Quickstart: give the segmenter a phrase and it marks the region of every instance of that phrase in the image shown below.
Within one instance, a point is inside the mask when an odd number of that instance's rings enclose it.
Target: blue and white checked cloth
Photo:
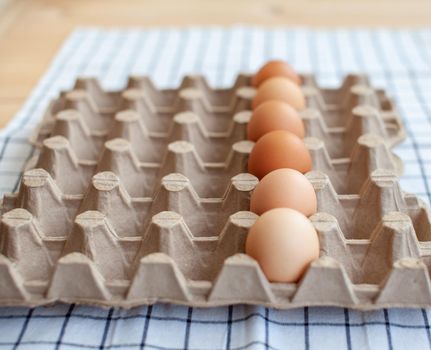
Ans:
[[[404,190],[415,193],[431,203],[431,28],[418,30],[367,30],[363,29],[311,30],[303,28],[287,28],[265,29],[239,26],[230,28],[208,28],[128,30],[79,29],[70,36],[48,70],[22,108],[7,128],[0,131],[0,192],[16,191],[22,166],[33,150],[27,143],[27,137],[42,115],[49,100],[56,96],[60,90],[70,88],[77,76],[97,76],[108,90],[122,88],[129,74],[150,75],[160,87],[175,86],[186,73],[203,73],[214,86],[228,86],[240,71],[253,72],[265,61],[272,58],[287,59],[298,71],[315,73],[323,86],[337,86],[345,74],[352,72],[364,72],[369,74],[374,85],[385,88],[395,99],[408,131],[408,140],[395,150],[404,160],[406,170],[401,182]],[[202,349],[426,349],[431,347],[430,310],[393,309],[370,312],[362,312],[339,308],[306,308],[284,311],[252,306],[235,306],[210,309],[201,309],[159,304],[130,310],[106,309],[61,304],[51,307],[29,308],[0,308],[0,349]]]

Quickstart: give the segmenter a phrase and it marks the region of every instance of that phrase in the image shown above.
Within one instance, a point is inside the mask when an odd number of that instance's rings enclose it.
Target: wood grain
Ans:
[[[40,77],[47,68],[53,56],[67,35],[77,26],[170,26],[251,24],[268,26],[285,25],[330,26],[429,26],[431,17],[431,3],[425,0],[380,0],[376,1],[346,0],[185,0],[142,0],[73,0],[0,0],[0,127],[4,126],[14,115]]]

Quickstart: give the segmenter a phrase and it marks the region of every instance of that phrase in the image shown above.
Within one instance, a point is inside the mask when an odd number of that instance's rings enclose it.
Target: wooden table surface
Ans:
[[[15,114],[31,90],[45,70],[64,39],[78,25],[117,26],[166,26],[252,24],[270,26],[283,25],[330,26],[431,26],[431,3],[427,0],[254,0],[120,0],[0,0],[0,127],[4,126]]]

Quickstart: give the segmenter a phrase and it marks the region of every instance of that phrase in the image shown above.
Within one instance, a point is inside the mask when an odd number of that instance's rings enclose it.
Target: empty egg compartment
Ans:
[[[318,97],[312,101],[320,108],[326,109],[338,108],[335,106],[341,106],[348,101],[351,92],[351,88],[357,85],[370,87],[371,85],[367,76],[359,74],[349,74],[344,77],[339,87],[331,88],[322,88],[318,82],[316,76],[312,74],[301,75],[302,83],[306,97]]]
[[[42,169],[33,169],[25,172],[19,193],[5,197],[1,232],[0,251],[3,256],[16,262],[14,269],[24,281],[24,287],[36,283],[39,287],[37,296],[30,289],[25,292],[41,298],[48,287],[55,267],[78,253],[88,259],[108,285],[112,282],[115,295],[120,289],[125,293],[141,259],[152,259],[146,255],[162,253],[169,257],[186,279],[211,281],[216,276],[224,261],[228,256],[244,251],[245,239],[248,229],[256,216],[252,213],[247,212],[250,192],[258,182],[251,174],[240,174],[232,178],[223,198],[200,198],[193,189],[188,179],[180,174],[171,174],[162,178],[162,184],[154,198],[131,198],[116,175],[111,172],[98,173],[93,177],[91,186],[84,196],[63,194],[46,171]],[[41,266],[38,272],[34,273],[34,266]],[[78,265],[86,264],[80,257]]]
[[[318,200],[318,213],[311,218],[319,234],[322,253],[331,257],[342,263],[353,283],[380,284],[392,269],[395,262],[401,259],[408,258],[420,259],[428,251],[422,247],[428,246],[431,241],[431,224],[429,211],[424,204],[414,196],[402,192],[397,176],[391,171],[380,169],[373,172],[358,195],[340,195],[336,193],[327,175],[317,171],[308,173],[307,176],[315,188]]]
[[[339,92],[343,91],[342,99],[333,105],[327,105],[323,94],[339,90],[328,90],[310,89],[304,86],[304,91],[307,97],[307,109],[302,112],[301,116],[305,124],[306,136],[312,136],[320,138],[324,141],[330,155],[335,158],[345,157],[350,153],[355,142],[360,135],[368,133],[373,133],[383,137],[390,148],[401,142],[405,137],[405,131],[400,117],[396,111],[391,100],[380,91],[374,89],[368,85],[350,85],[345,82],[355,81],[359,77],[352,76],[347,78]]]
[[[339,88],[323,88],[318,84],[315,75],[303,75],[303,91],[310,107],[326,112],[348,110],[356,105],[365,104],[370,105],[384,112],[394,112],[394,105],[392,101],[386,94],[384,90],[374,88],[366,75],[356,74],[348,74],[343,80]],[[341,118],[336,124],[343,125],[343,121]],[[330,119],[327,126],[334,126]]]
[[[136,197],[152,196],[155,186],[162,177],[171,173],[179,173],[185,175],[191,182],[198,195],[203,198],[219,198],[223,196],[232,177],[246,171],[247,157],[254,143],[246,141],[241,141],[232,145],[231,150],[224,162],[204,163],[197,153],[195,145],[186,141],[176,141],[168,145],[168,149],[161,163],[141,163],[137,158],[129,142],[123,139],[115,139],[107,142],[106,147],[98,166],[98,171],[111,171],[118,175],[131,196]]]
[[[131,197],[123,186],[120,179],[110,171],[96,174],[93,178],[92,183],[84,198],[78,212],[89,211],[98,211],[106,216],[119,236],[140,236],[145,231],[153,216],[163,211],[174,212],[183,217],[182,219],[195,237],[217,237],[230,216],[239,211],[248,210],[250,192],[257,183],[257,179],[249,174],[239,174],[233,177],[226,189],[223,197],[217,198],[202,198],[197,194],[188,178],[181,174],[173,173],[162,178],[160,186],[153,197]]]
[[[38,223],[41,230],[50,236],[59,237],[66,237],[70,231],[74,216],[84,211],[94,210],[99,211],[108,217],[112,225],[120,236],[140,236],[152,216],[162,211],[173,211],[186,217],[185,221],[192,231],[198,236],[216,236],[230,215],[238,211],[248,210],[250,191],[254,188],[258,181],[253,175],[234,171],[235,175],[229,178],[227,173],[222,174],[226,179],[224,189],[219,183],[220,196],[201,197],[194,187],[192,181],[184,175],[179,173],[169,173],[156,182],[151,196],[138,196],[128,190],[124,180],[131,179],[126,176],[122,178],[111,171],[103,170],[92,176],[89,183],[83,192],[74,194],[63,191],[60,185],[65,182],[55,180],[48,170],[41,168],[29,169],[24,173],[20,188],[18,193],[5,196],[2,207],[3,214],[15,208],[23,208],[30,212]],[[201,186],[211,188],[210,184],[206,184],[204,176],[200,175],[198,179]],[[128,174],[128,167],[121,168]],[[56,164],[53,168],[64,168]],[[53,211],[44,209],[53,207]]]
[[[137,111],[143,119],[146,127],[149,131],[165,133],[171,128],[172,118],[175,114],[184,111],[194,111],[203,118],[203,123],[208,131],[223,132],[229,131],[231,118],[234,113],[248,108],[250,101],[254,94],[254,89],[247,87],[249,78],[245,76],[239,76],[232,88],[215,90],[210,89],[204,77],[185,77],[178,89],[157,89],[147,77],[131,77],[125,89],[118,91],[104,91],[96,79],[78,79],[74,87],[69,91],[61,92],[59,98],[51,102],[39,126],[32,136],[31,140],[36,146],[40,146],[43,139],[54,135],[52,131],[56,123],[56,114],[69,109],[80,111],[85,125],[93,132],[105,134],[111,127],[115,114],[126,109],[131,109]]]
[[[398,177],[391,170],[377,169],[371,173],[358,194],[338,194],[332,185],[328,176],[322,172],[318,171],[309,172],[306,176],[314,186],[317,195],[318,203],[318,211],[322,211],[335,216],[341,229],[345,234],[347,239],[369,239],[374,229],[378,226],[384,215],[394,212],[401,212],[410,217],[418,240],[421,241],[431,241],[431,228],[429,219],[429,215],[424,204],[416,196],[406,193],[401,190]]]
[[[148,95],[148,99],[155,109],[173,109],[177,103],[178,95],[182,90],[192,88],[202,91],[206,104],[216,107],[229,107],[235,104],[236,94],[237,90],[250,85],[250,77],[246,75],[239,75],[231,88],[218,89],[214,89],[209,86],[205,77],[201,76],[189,76],[184,77],[177,88],[164,89],[160,89],[156,87],[150,78],[142,76],[131,76],[128,80],[125,88],[119,91],[107,91],[101,87],[98,80],[93,78],[78,78],[74,86],[71,90],[86,91],[97,106],[97,110],[107,113],[114,113],[118,111],[122,104],[122,95],[125,90],[134,90],[143,91]]]
[[[245,172],[247,158],[253,143],[248,141],[239,141],[230,146],[230,150],[223,162],[204,162],[197,153],[195,145],[187,141],[177,141],[169,143],[164,154],[158,163],[144,162],[140,161],[129,141],[118,138],[107,141],[98,161],[78,159],[74,150],[67,139],[61,136],[55,136],[44,140],[42,149],[36,153],[29,166],[33,168],[43,168],[49,173],[63,193],[72,194],[83,194],[89,185],[92,175],[98,172],[111,171],[119,176],[130,195],[136,197],[151,197],[161,178],[170,173],[181,173],[190,178],[198,194],[202,197],[208,198],[215,197],[222,197],[230,178],[237,174]],[[212,152],[211,148],[203,149],[208,153]]]
[[[393,306],[423,306],[431,303],[431,288],[429,272],[423,258],[422,242],[419,242],[411,219],[407,214],[400,212],[392,212],[385,214],[367,238],[345,238],[349,233],[341,229],[335,216],[325,213],[318,213],[310,218],[318,233],[321,246],[321,251],[319,260],[329,258],[345,275],[338,285],[336,293],[341,295],[343,291],[351,290],[354,297],[350,300],[351,304],[363,304],[363,309]]]
[[[63,103],[58,103],[58,107],[50,109],[39,128],[39,135],[34,135],[34,142],[36,146],[40,145],[44,138],[57,135],[68,136],[69,131],[67,125],[68,118],[64,117],[64,112],[69,111],[70,118],[77,119],[82,132],[102,137],[108,135],[114,126],[116,113],[127,110],[136,111],[145,127],[150,132],[162,134],[167,134],[172,128],[173,116],[183,111],[192,111],[198,115],[205,131],[226,133],[230,131],[233,116],[236,112],[248,108],[249,102],[249,97],[239,98],[234,108],[228,108],[218,111],[212,107],[204,104],[201,92],[197,90],[181,90],[178,95],[177,102],[172,108],[160,111],[153,107],[144,90],[129,90],[122,91],[121,99],[122,103],[115,112],[104,113],[100,112],[89,94],[80,90],[73,90],[64,94]],[[80,114],[71,114],[71,110]]]
[[[357,194],[372,172],[377,169],[387,169],[392,171],[399,175],[403,170],[403,165],[401,159],[391,151],[381,136],[373,134],[364,134],[357,139],[352,148],[352,151],[348,157],[342,158],[332,158],[329,153],[325,144],[321,139],[313,137],[306,137],[304,141],[310,153],[312,160],[312,169],[320,171],[326,174],[329,178],[335,190],[338,194]]]
[[[325,145],[328,153],[331,158],[345,158],[350,156],[356,144],[359,137],[366,134],[374,134],[383,138],[387,146],[391,148],[405,138],[405,132],[403,127],[398,123],[399,119],[394,119],[397,121],[394,125],[387,122],[384,115],[377,109],[369,105],[359,105],[343,112],[343,118],[347,123],[341,127],[327,127],[325,118],[319,110],[311,108],[302,111],[300,115],[304,123],[306,133],[305,137],[315,137],[321,139]]]
[[[161,92],[173,95],[178,94],[178,91],[189,88],[198,90],[202,92],[207,105],[217,108],[226,108],[231,109],[236,103],[238,92],[238,90],[242,90],[245,95],[247,90],[250,90],[251,76],[244,74],[239,74],[231,87],[227,88],[214,88],[210,86],[205,76],[195,75],[188,75],[184,77],[178,88],[174,89],[161,90],[157,89],[148,77],[144,77],[134,76],[130,78],[127,87],[148,91],[156,106],[161,107],[165,107],[172,106],[175,99],[173,96],[170,100],[166,98],[163,99],[159,97]]]
[[[109,131],[105,132],[94,131],[88,128],[82,114],[75,110],[65,110],[57,114],[55,118],[56,123],[51,133],[51,137],[58,136],[64,137],[68,140],[78,159],[86,161],[98,161],[105,142],[117,138],[123,138],[130,142],[136,155],[141,162],[147,162],[160,163],[162,155],[166,153],[168,144],[178,140],[189,141],[194,144],[199,155],[204,162],[220,162],[225,160],[235,142],[245,139],[246,135],[246,127],[251,113],[246,111],[235,114],[232,118],[230,128],[225,132],[220,133],[207,131],[200,117],[192,112],[182,112],[173,116],[171,126],[167,132],[152,132],[148,130],[142,117],[138,112],[131,110],[125,110],[116,114]]]
[[[218,235],[206,237],[195,236],[180,214],[170,211],[163,211],[152,216],[150,223],[140,237],[119,237],[106,216],[97,211],[85,211],[76,217],[74,228],[66,241],[62,255],[66,256],[72,253],[79,253],[88,257],[107,281],[116,280],[131,280],[141,260],[153,253],[163,253],[170,257],[174,262],[186,279],[212,281],[226,257],[244,250],[245,240],[247,229],[241,228],[242,220],[248,220],[240,212],[231,215]]]

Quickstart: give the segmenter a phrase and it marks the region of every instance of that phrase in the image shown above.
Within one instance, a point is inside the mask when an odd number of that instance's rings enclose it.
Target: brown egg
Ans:
[[[273,60],[268,62],[260,68],[258,72],[253,76],[252,81],[253,86],[257,87],[266,80],[270,78],[277,77],[284,77],[289,79],[298,85],[301,84],[301,78],[289,64],[283,61],[279,60]]]
[[[279,77],[271,78],[260,85],[252,102],[252,108],[255,109],[262,103],[269,100],[278,100],[283,101],[287,103],[297,110],[302,110],[305,106],[305,98],[303,93],[300,87],[287,78]]]
[[[283,168],[271,172],[262,178],[254,190],[251,196],[250,207],[251,211],[259,215],[272,209],[277,208],[290,208],[298,211],[308,217],[316,213],[317,207],[317,198],[313,186],[303,174],[293,169]]]
[[[307,269],[311,262],[319,257],[319,241],[317,233],[312,224],[304,215],[297,211],[287,208],[279,208],[268,211],[258,218],[249,231],[246,242],[246,253],[257,261],[269,281],[274,282],[297,282]]]
[[[257,141],[260,137],[269,132],[276,130],[283,130],[290,131],[302,139],[304,136],[304,124],[297,111],[288,104],[282,101],[275,100],[271,100],[262,103],[254,110],[251,118],[248,124],[247,130],[248,140]]]
[[[287,131],[281,130],[270,132],[261,137],[255,144],[249,156],[248,163],[248,172],[261,179],[267,174],[274,170],[284,168],[291,168],[299,171],[305,173],[311,170],[312,166],[311,156],[303,141],[297,136]]]

